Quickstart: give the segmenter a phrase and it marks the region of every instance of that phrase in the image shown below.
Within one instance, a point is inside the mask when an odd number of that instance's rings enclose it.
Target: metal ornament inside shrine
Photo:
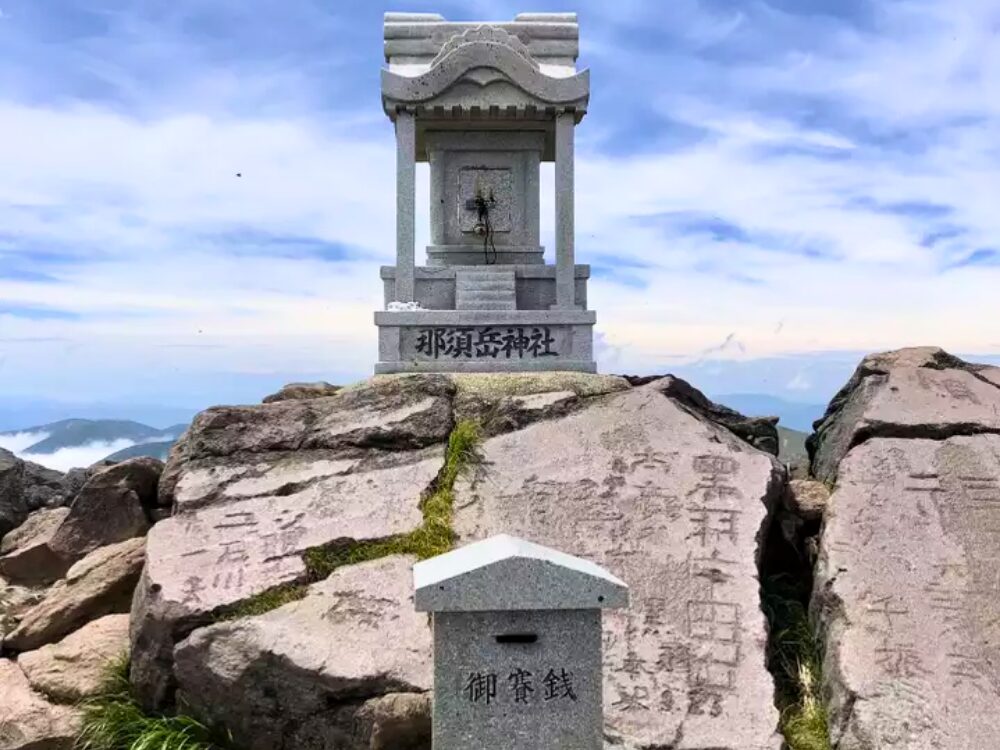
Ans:
[[[386,67],[382,72],[382,105],[395,126],[397,149],[396,265],[381,268],[386,309],[374,314],[379,333],[379,359],[375,372],[569,370],[595,372],[591,332],[597,316],[586,308],[589,266],[574,264],[574,129],[586,112],[589,95],[589,71],[576,71],[579,32],[575,13],[521,13],[510,23],[453,23],[436,14],[386,13],[384,26]],[[540,238],[540,162],[555,162],[555,266],[545,264]],[[430,163],[430,243],[425,267],[417,265],[415,247],[415,163]]]
[[[497,535],[414,565],[415,608],[432,613],[434,646],[433,750],[466,750],[472,748],[499,750],[603,750],[602,610],[627,606],[627,585],[597,564],[507,535]]]

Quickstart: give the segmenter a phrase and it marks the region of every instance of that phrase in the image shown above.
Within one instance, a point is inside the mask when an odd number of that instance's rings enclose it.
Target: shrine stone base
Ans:
[[[596,312],[581,310],[551,310],[483,311],[428,310],[424,311],[387,311],[374,313],[379,333],[379,361],[375,366],[375,374],[409,372],[474,372],[565,371],[596,372],[592,340]]]

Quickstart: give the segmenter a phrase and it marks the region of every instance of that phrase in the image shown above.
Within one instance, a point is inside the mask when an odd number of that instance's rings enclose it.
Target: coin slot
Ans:
[[[495,636],[496,642],[502,644],[528,644],[537,642],[538,638],[537,634],[531,633],[512,633],[508,634],[499,634]]]

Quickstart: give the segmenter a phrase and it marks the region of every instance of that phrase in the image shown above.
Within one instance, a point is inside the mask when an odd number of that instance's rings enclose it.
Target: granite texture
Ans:
[[[53,551],[50,542],[62,522],[70,512],[68,508],[51,508],[36,511],[28,516],[24,524],[5,536],[0,544],[0,574],[9,581],[20,584],[35,585],[51,583],[64,574],[67,568],[65,561]]]
[[[221,407],[200,413],[172,453],[161,484],[161,497],[174,505],[175,515],[153,527],[148,538],[148,561],[134,600],[132,627],[132,678],[142,699],[151,708],[170,704],[173,691],[172,667],[174,646],[221,608],[234,606],[274,587],[307,580],[304,552],[311,547],[377,540],[412,531],[421,524],[420,499],[442,468],[443,446],[453,426],[451,402],[456,386],[445,376],[421,375],[374,380],[342,388],[330,397],[245,407]]]
[[[397,372],[488,372],[493,373],[548,370],[596,372],[596,364],[593,360],[592,331],[596,316],[593,312],[569,310],[533,311],[491,311],[435,311],[375,312],[375,319],[379,329],[379,361],[375,369],[377,374]]]
[[[386,706],[364,708],[363,702],[391,693],[420,694],[431,688],[431,637],[427,616],[414,611],[409,572],[414,558],[396,556],[337,570],[326,580],[310,587],[307,597],[262,615],[197,629],[176,648],[177,681],[188,706],[199,715],[226,726],[233,734],[236,746],[256,750],[373,750],[372,734],[392,733],[389,726],[376,730],[371,723],[380,713],[386,725]],[[421,709],[411,706],[412,720],[419,722]]]
[[[421,503],[444,465],[446,441],[459,419],[483,418],[487,461],[477,496],[497,498],[496,523],[489,527],[480,515],[483,504],[464,482],[456,489],[455,523],[459,544],[506,531],[580,555],[618,573],[639,571],[640,596],[633,595],[634,618],[605,614],[607,734],[637,748],[671,744],[681,726],[695,745],[676,744],[676,750],[711,747],[759,750],[772,747],[762,727],[775,721],[769,678],[763,670],[762,621],[758,615],[754,536],[781,493],[768,494],[773,460],[655,388],[632,388],[624,378],[567,372],[499,374],[385,375],[347,386],[328,397],[244,407],[217,407],[201,413],[175,447],[160,482],[160,502],[174,507],[175,515],[150,530],[148,567],[134,599],[131,633],[134,683],[147,706],[171,710],[177,697],[179,645],[184,644],[183,686],[221,712],[263,749],[280,742],[287,749],[342,747],[361,750],[403,750],[411,738],[413,750],[425,750],[432,662],[430,617],[414,610],[410,558],[379,565],[346,566],[318,585],[284,573],[302,561],[299,533],[322,534],[335,546],[356,544],[418,527]],[[711,481],[714,463],[702,456],[726,456],[722,488],[735,488],[735,541],[728,539],[723,513],[704,529],[707,542],[718,531],[726,545],[719,575],[732,572],[733,582],[717,583],[717,592],[739,608],[741,635],[737,685],[717,703],[709,692],[687,687],[688,671],[711,660],[704,629],[687,636],[685,602],[710,589],[711,568],[694,561],[701,539],[687,538],[699,525],[700,484]],[[276,527],[290,520],[273,517],[297,499],[306,516],[287,528],[294,550],[270,567],[257,564]],[[306,598],[265,615],[220,622],[245,605],[266,606],[269,598],[256,596],[292,582],[309,586]],[[642,631],[662,614],[678,632],[643,633],[629,655],[630,621]],[[196,552],[182,532],[186,522],[208,553],[185,567],[179,551]],[[674,462],[672,473],[658,472],[656,450]],[[644,556],[622,569],[633,542]],[[236,586],[242,570],[244,586],[227,601],[224,585]],[[667,687],[677,706],[660,714]],[[662,659],[670,674],[646,675]],[[506,458],[494,441],[517,446]],[[669,681],[653,691],[652,679]],[[253,506],[254,518],[238,514]]]
[[[29,651],[60,640],[89,622],[106,615],[127,612],[143,565],[145,540],[141,538],[135,538],[95,550],[71,567],[66,576],[47,590],[43,599],[23,614],[16,628],[3,639],[3,648],[16,651]]]
[[[586,281],[579,278],[574,258],[574,128],[585,114],[589,97],[589,71],[577,71],[575,42],[571,54],[550,56],[548,33],[575,41],[579,34],[575,14],[528,14],[511,23],[453,24],[434,14],[387,14],[385,21],[388,68],[382,71],[382,107],[397,126],[397,266],[386,286],[387,302],[418,302],[424,311],[376,313],[380,356],[374,372],[494,372],[557,369],[594,372],[592,320],[575,320],[562,324],[536,314],[525,326],[499,332],[489,326],[516,325],[507,315],[535,311],[574,312],[586,308]],[[455,277],[426,275],[419,284],[413,249],[413,163],[424,159],[430,163],[430,222],[429,271],[436,267],[497,265],[511,268],[545,264],[539,240],[539,162],[556,161],[556,265],[551,283],[520,282],[487,288],[477,283],[457,294]],[[426,310],[457,312],[451,324],[440,323]],[[475,325],[480,321],[474,346],[461,328]],[[471,313],[495,311],[500,317],[486,320]],[[541,32],[544,44],[530,41]],[[441,346],[449,352],[441,362]]]
[[[958,434],[1000,433],[1000,387],[981,374],[987,368],[962,361],[938,348],[920,347],[870,355],[864,358],[849,381],[834,398],[807,443],[810,454],[813,474],[822,481],[835,481],[840,460],[855,446],[873,437],[940,438]]]
[[[572,610],[616,608],[627,606],[627,585],[591,562],[501,533],[419,563],[414,568],[415,602],[419,611]]]
[[[74,703],[98,693],[104,683],[109,665],[128,654],[129,615],[125,614],[113,614],[92,621],[60,641],[19,655],[18,664],[24,672],[33,689],[60,703]]]
[[[73,707],[56,705],[45,700],[43,696],[32,689],[26,677],[15,662],[0,657],[0,750],[72,750],[81,722],[80,712]]]
[[[413,302],[413,281],[415,264],[415,174],[416,140],[415,121],[412,113],[402,112],[395,117],[395,127],[397,147],[396,234],[396,253],[397,275],[395,286],[395,300],[401,302]]]
[[[852,449],[839,466],[838,483],[827,507],[812,607],[826,650],[825,673],[833,746],[843,750],[902,748],[909,750],[979,750],[1000,746],[1000,726],[990,718],[1000,709],[1000,435],[972,435],[943,439],[874,438]]]
[[[548,310],[555,302],[555,280],[556,268],[551,265],[516,264],[507,266],[515,275],[517,310]],[[456,310],[456,288],[455,275],[464,266],[417,266],[415,274],[415,299],[424,310]],[[577,303],[585,310],[587,303],[587,283],[591,275],[590,265],[577,264],[575,268],[575,293]],[[394,266],[382,266],[379,271],[383,281],[385,306],[393,299],[396,272]],[[477,259],[483,256],[480,248]],[[480,270],[483,266],[471,266]]]
[[[601,612],[595,609],[559,611],[475,612],[435,612],[434,617],[435,689],[433,735],[434,750],[464,750],[468,748],[489,748],[499,750],[598,750],[602,749]],[[497,640],[510,635],[535,635],[538,639],[531,643],[510,643]]]
[[[426,137],[430,167],[431,245],[428,249],[429,265],[461,265],[464,258],[471,258],[471,265],[483,265],[483,238],[473,233],[478,214],[466,204],[480,193],[495,200],[489,211],[494,234],[493,241],[499,255],[517,247],[527,253],[519,263],[542,263],[542,249],[539,242],[539,165],[544,139],[540,132],[480,132],[470,131],[429,131]],[[496,262],[500,265],[516,262],[501,256]]]
[[[575,258],[575,221],[574,194],[575,188],[574,137],[575,119],[572,113],[563,113],[556,116],[555,206],[556,268],[557,266],[555,308],[563,310],[576,309],[574,276]]]
[[[0,541],[9,532],[19,526],[27,519],[29,510],[23,491],[24,463],[13,454],[0,447]]]
[[[591,399],[584,408],[486,440],[483,450],[489,470],[486,476],[460,482],[456,488],[455,528],[462,544],[505,532],[575,554],[603,566],[629,586],[630,607],[604,614],[604,698],[606,731],[627,744],[648,748],[754,750],[779,748],[772,679],[765,667],[765,620],[760,608],[757,561],[770,513],[782,500],[782,470],[773,457],[753,449],[722,428],[679,406],[660,391],[664,384],[657,382]]]
[[[154,458],[137,457],[101,469],[88,478],[71,505],[69,513],[52,536],[48,544],[54,553],[63,560],[67,569],[75,562],[96,549],[132,538],[145,535],[150,526],[150,511],[157,506],[157,487],[164,463]]]
[[[441,52],[442,40],[451,38],[482,25],[474,22],[450,22],[437,13],[410,13],[386,12],[384,25],[385,59],[391,69],[412,74],[425,71]],[[554,75],[573,74],[579,50],[579,30],[576,13],[519,13],[514,20],[492,24],[517,37],[540,68]]]

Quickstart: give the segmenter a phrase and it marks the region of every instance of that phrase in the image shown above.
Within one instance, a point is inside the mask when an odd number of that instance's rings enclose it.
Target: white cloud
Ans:
[[[16,455],[32,445],[46,439],[49,435],[43,432],[17,432],[12,434],[0,434],[0,448],[8,451]]]
[[[963,247],[987,246],[1000,236],[1000,159],[994,143],[1000,115],[1000,51],[992,42],[998,15],[989,2],[881,4],[877,34],[816,21],[814,49],[713,63],[707,53],[794,23],[778,11],[768,10],[763,28],[752,12],[708,14],[701,3],[683,2],[690,23],[677,33],[700,50],[690,61],[718,75],[702,91],[620,44],[607,44],[620,21],[650,12],[650,4],[631,0],[624,4],[598,4],[584,15],[584,49],[595,53],[595,86],[590,114],[579,129],[577,223],[580,261],[611,254],[644,266],[629,273],[647,282],[646,289],[623,288],[610,279],[591,279],[591,306],[598,311],[603,366],[632,371],[661,367],[664,361],[694,361],[709,344],[735,335],[724,356],[737,359],[834,349],[869,350],[932,342],[956,351],[1000,352],[995,336],[997,267],[941,271],[962,247],[925,247],[920,240],[933,229],[925,218],[872,209],[874,204],[925,203],[952,207],[948,221],[964,229]],[[99,105],[0,101],[0,256],[25,247],[79,255],[85,262],[36,266],[56,283],[0,278],[2,304],[45,306],[79,312],[80,320],[33,320],[0,313],[0,391],[45,389],[85,396],[96,388],[156,392],[172,374],[297,372],[303,376],[366,375],[377,353],[371,311],[382,307],[378,263],[391,263],[394,244],[394,150],[391,128],[379,110],[374,88],[361,109],[309,110],[298,79],[285,111],[272,81],[239,98],[238,77],[207,68],[191,98],[163,95],[154,111],[132,116]],[[632,85],[664,115],[706,133],[703,139],[626,156],[607,154],[603,137],[613,120],[597,82],[600,62],[607,86]],[[240,243],[219,236],[237,230],[314,239],[358,249],[367,255],[351,261],[241,253]],[[750,242],[667,233],[652,217],[679,213],[718,217],[750,235]],[[764,95],[799,97],[827,106],[807,122],[794,111],[754,106]],[[924,138],[924,148],[909,153],[895,147],[894,134]],[[544,194],[542,232],[551,245],[552,200]],[[419,211],[418,246],[427,242],[427,212]],[[426,207],[426,169],[420,169],[418,207]],[[491,16],[511,8],[479,4]],[[833,257],[806,257],[815,248]],[[551,169],[541,183],[551,190]]]
[[[49,468],[64,472],[72,468],[89,466],[116,452],[135,445],[133,441],[125,439],[119,439],[111,441],[96,441],[80,446],[66,447],[49,454],[39,454],[23,453],[17,454],[19,458],[37,463]]]
[[[812,384],[803,371],[799,371],[785,386],[788,390],[799,391],[807,391],[812,388]]]

